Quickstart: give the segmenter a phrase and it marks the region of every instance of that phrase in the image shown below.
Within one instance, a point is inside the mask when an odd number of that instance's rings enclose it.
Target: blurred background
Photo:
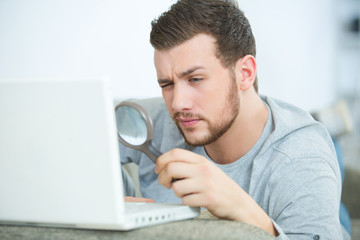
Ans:
[[[260,93],[284,100],[297,105],[309,111],[327,126],[333,138],[338,144],[345,167],[345,174],[343,200],[354,220],[360,218],[360,136],[360,37],[359,30],[360,0],[239,0],[239,5],[251,23],[257,43],[257,56]],[[175,0],[158,0],[154,1],[140,0],[135,1],[107,0],[65,0],[59,1],[31,0],[0,0],[0,78],[43,77],[106,76],[111,80],[114,99],[152,97],[161,95],[160,89],[157,85],[155,69],[153,65],[153,50],[149,42],[149,34],[151,27],[151,21],[168,8]]]

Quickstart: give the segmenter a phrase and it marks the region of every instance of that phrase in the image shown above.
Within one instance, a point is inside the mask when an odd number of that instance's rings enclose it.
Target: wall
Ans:
[[[0,77],[55,76],[71,76],[106,75],[112,80],[113,92],[116,98],[161,96],[161,92],[156,83],[156,75],[153,63],[153,51],[149,43],[150,21],[169,7],[175,1],[163,0],[152,1],[78,0],[49,1],[1,0],[0,5]],[[334,14],[335,0],[289,0],[239,0],[240,5],[251,22],[257,42],[260,89],[262,93],[291,102],[309,110],[318,108],[331,102],[336,95],[334,80],[336,28]]]
[[[257,43],[259,71],[260,91],[271,96],[286,100],[309,110],[317,109],[330,103],[334,100],[336,92],[335,87],[334,71],[336,52],[336,18],[334,18],[334,13],[335,1],[331,0],[319,0],[315,1],[307,0],[292,1],[282,0],[275,0],[271,1],[261,0],[245,1],[247,0],[240,0],[239,2],[251,22]]]

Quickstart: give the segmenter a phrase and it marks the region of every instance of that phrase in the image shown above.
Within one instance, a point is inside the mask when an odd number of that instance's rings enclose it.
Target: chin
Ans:
[[[189,141],[185,139],[185,142],[189,145],[195,147],[199,146],[203,146],[205,145],[201,142],[195,141]]]
[[[186,143],[191,146],[204,146],[208,144],[211,139],[211,136],[208,131],[200,130],[201,129],[190,128],[184,129],[178,126],[178,128],[180,131],[180,132],[184,138]]]
[[[187,144],[191,146],[205,146],[205,145],[209,144],[209,140],[206,136],[200,137],[185,137],[187,136],[184,137]]]

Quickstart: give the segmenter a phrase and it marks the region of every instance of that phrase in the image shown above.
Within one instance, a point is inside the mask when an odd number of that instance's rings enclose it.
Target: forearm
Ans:
[[[275,236],[278,236],[278,233],[274,225],[272,220],[258,204],[252,199],[247,199],[245,204],[239,208],[239,212],[234,220],[237,221],[249,224],[260,228],[266,231]]]
[[[225,218],[236,221],[244,223],[258,227],[266,231],[275,236],[278,236],[278,233],[274,225],[272,220],[262,208],[255,202],[251,196],[247,194],[244,190],[238,187],[237,194],[233,194],[233,198],[227,200],[226,205],[231,206],[235,206],[228,209],[229,216],[224,215]],[[221,213],[216,211],[212,214],[218,215],[218,216],[225,213]]]

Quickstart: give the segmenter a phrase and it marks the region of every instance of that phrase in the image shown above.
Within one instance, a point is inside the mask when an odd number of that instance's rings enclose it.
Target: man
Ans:
[[[144,197],[160,202],[181,202],[187,205],[204,207],[217,217],[246,223],[262,228],[280,239],[341,239],[341,229],[338,215],[341,190],[340,173],[331,139],[323,126],[312,119],[308,113],[286,103],[267,97],[258,95],[255,41],[248,21],[234,2],[222,0],[180,0],[153,22],[150,41],[155,49],[154,59],[159,85],[162,89],[163,101],[159,99],[137,101],[150,111],[155,125],[153,142],[164,154],[159,157],[155,166],[146,156],[136,151],[122,147],[122,163],[132,161],[138,164],[142,193]]]

